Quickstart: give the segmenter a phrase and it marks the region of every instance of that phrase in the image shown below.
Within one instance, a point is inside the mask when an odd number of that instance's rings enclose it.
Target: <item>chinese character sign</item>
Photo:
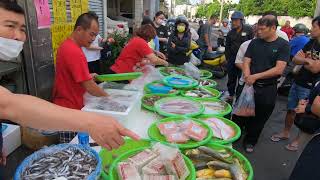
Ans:
[[[88,12],[88,0],[70,0],[70,6],[72,22],[75,23],[78,17],[82,14],[86,12]]]
[[[34,4],[36,9],[38,23],[38,27],[39,29],[43,28],[47,28],[50,27],[51,24],[50,19],[50,11],[49,7],[48,0],[34,0]]]
[[[54,23],[56,24],[61,23],[67,23],[67,19],[66,6],[66,1],[64,0],[52,0],[53,8]]]

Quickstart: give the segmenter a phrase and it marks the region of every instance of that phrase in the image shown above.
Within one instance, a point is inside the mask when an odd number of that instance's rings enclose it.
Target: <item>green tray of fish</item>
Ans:
[[[240,138],[241,134],[241,130],[239,126],[230,120],[223,117],[218,116],[214,115],[201,115],[196,118],[204,121],[210,118],[216,118],[222,121],[228,126],[232,128],[233,130],[232,135],[233,133],[232,137],[225,140],[218,138],[216,137],[218,137],[217,133],[220,133],[211,128],[213,133],[212,140],[209,142],[226,145],[231,144]],[[208,123],[207,125],[210,127],[210,126]],[[221,131],[220,132],[221,134]]]
[[[114,74],[110,74],[98,75],[96,78],[97,80],[101,82],[108,81],[120,81],[131,80],[136,79],[143,75],[143,73],[139,72],[131,72],[133,73],[128,73]]]
[[[168,97],[171,95],[161,94],[146,94],[142,97],[141,102],[142,107],[150,111],[155,112],[154,103],[159,100],[166,97]],[[154,99],[149,102],[145,102],[148,101],[145,99],[150,99],[150,98]],[[149,104],[153,102],[153,105]]]
[[[209,144],[192,149],[186,149],[182,151],[186,156],[190,158],[194,165],[196,170],[196,175],[199,179],[205,175],[209,179],[213,179],[218,178],[216,175],[219,175],[220,178],[243,180],[253,180],[254,172],[251,164],[249,160],[237,151],[227,146],[214,143],[207,143]],[[220,174],[223,170],[225,173]],[[221,172],[218,174],[218,170]]]
[[[200,70],[201,75],[200,73],[200,79],[208,79],[212,77],[213,75],[210,71],[206,70]]]
[[[137,141],[127,138],[125,141],[124,145],[121,146],[117,149],[110,151],[107,150],[103,148],[100,152],[99,155],[102,161],[102,164],[103,170],[101,173],[101,178],[105,180],[109,180],[109,174],[108,174],[112,163],[114,162],[116,158],[125,153],[133,149],[144,147],[149,147],[151,143],[151,141],[149,140],[144,140],[142,139]]]
[[[182,96],[191,98],[195,100],[202,100],[219,99],[221,95],[221,92],[215,89],[208,87],[197,87],[199,88],[192,89],[181,91],[181,94]]]
[[[167,76],[163,79],[163,83],[168,86],[178,89],[189,89],[194,88],[198,86],[198,81],[188,77],[179,75],[169,75],[171,76]],[[188,84],[182,84],[184,83],[179,84],[179,81],[184,81]],[[176,83],[172,83],[175,81],[176,81]]]
[[[184,76],[186,75],[186,71],[184,69],[177,67],[160,67],[158,68],[160,72],[163,76],[168,76],[176,74],[179,75],[184,75]]]
[[[117,170],[117,166],[119,162],[127,160],[130,157],[146,149],[151,148],[150,146],[148,147],[141,147],[133,149],[130,150],[120,156],[116,159],[115,159],[110,168],[109,180],[120,180]],[[185,162],[190,172],[190,175],[184,180],[194,180],[196,175],[195,174],[195,170],[192,162],[189,158],[184,155],[182,155]]]
[[[167,142],[165,136],[163,136],[160,132],[159,127],[158,129],[158,124],[168,122],[180,122],[186,120],[188,120],[184,117],[169,117],[171,118],[166,118],[152,124],[150,126],[148,130],[148,136],[149,136],[151,140],[156,141],[161,143],[170,145],[171,143]],[[197,147],[205,144],[212,140],[212,131],[210,127],[207,124],[200,120],[196,119],[190,119],[200,125],[202,127],[206,129],[207,129],[207,137],[201,141],[197,142],[198,141],[190,140],[186,142],[188,143],[180,144],[176,144],[179,149],[185,149]]]
[[[199,87],[206,87],[215,88],[217,86],[217,82],[211,79],[200,79],[199,81],[198,79],[199,85]]]
[[[205,109],[205,112],[204,110],[203,115],[214,115],[223,117],[230,114],[232,110],[232,106],[228,103],[222,100],[218,99],[199,99],[198,101],[204,105]]]
[[[148,85],[165,85],[161,82],[163,81],[154,81],[150,83],[149,83],[144,86],[144,92],[147,94],[152,94],[151,90],[148,88]],[[174,96],[178,95],[180,94],[180,90],[176,89],[173,89],[172,91],[167,94],[167,95]]]
[[[181,97],[177,96],[179,97],[167,97],[159,100],[155,102],[154,107],[155,111],[159,114],[166,117],[174,117],[178,116],[193,117],[197,116],[203,113],[205,109],[204,110],[204,106],[201,103],[194,100],[190,98],[185,97]]]

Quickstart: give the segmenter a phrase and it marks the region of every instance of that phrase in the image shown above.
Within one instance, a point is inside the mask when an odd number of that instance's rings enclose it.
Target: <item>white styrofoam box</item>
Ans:
[[[90,102],[89,104],[85,104],[85,105],[82,109],[82,111],[99,113],[99,114],[106,115],[113,117],[118,120],[118,122],[125,126],[126,122],[131,118],[133,114],[140,112],[141,108],[141,101],[142,95],[140,92],[136,91],[123,90],[113,89],[105,89],[105,91],[109,94],[110,98],[111,99],[115,98],[117,102],[122,102],[129,103],[128,106],[127,110],[124,112],[120,112],[110,111],[95,109],[94,107],[96,104],[91,101]],[[97,99],[93,98],[95,99],[93,100],[99,100]]]
[[[2,135],[3,137],[3,151],[7,157],[10,153],[11,153],[21,145],[21,137],[20,126],[8,124],[2,123],[8,126],[6,130],[4,131]]]

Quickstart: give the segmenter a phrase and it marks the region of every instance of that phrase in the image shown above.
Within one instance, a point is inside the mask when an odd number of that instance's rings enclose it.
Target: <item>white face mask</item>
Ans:
[[[8,61],[18,57],[18,56],[20,53],[22,51],[24,42],[11,39],[7,39],[7,38],[0,37],[0,60],[4,60]]]

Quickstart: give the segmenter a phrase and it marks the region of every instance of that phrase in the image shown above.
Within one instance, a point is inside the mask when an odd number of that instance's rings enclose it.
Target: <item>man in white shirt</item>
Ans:
[[[106,42],[105,41],[99,34],[96,37],[96,38],[92,43],[90,47],[86,48],[87,47],[82,47],[82,49],[86,57],[88,64],[90,74],[91,73],[101,74],[100,73],[100,59],[101,55],[100,52],[103,48],[98,45],[102,42]]]

